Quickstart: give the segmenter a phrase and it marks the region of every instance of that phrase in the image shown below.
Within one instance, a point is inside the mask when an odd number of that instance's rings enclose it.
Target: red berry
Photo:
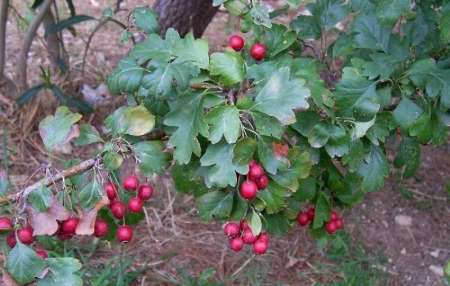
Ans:
[[[142,211],[143,207],[143,203],[141,199],[137,197],[134,197],[130,199],[128,205],[128,209],[133,213],[138,213]]]
[[[257,179],[256,183],[258,187],[259,190],[265,189],[268,185],[269,183],[269,178],[265,175],[262,176],[258,179]]]
[[[332,211],[330,218],[330,220],[334,221],[338,219],[339,218],[338,214],[334,211]]]
[[[12,230],[13,226],[11,219],[7,217],[0,217],[0,232],[3,231],[7,231]]]
[[[229,39],[229,46],[236,51],[240,51],[244,47],[245,43],[244,39],[241,36],[237,35],[232,35]]]
[[[150,199],[153,195],[154,190],[152,186],[151,185],[147,183],[144,183],[140,185],[138,191],[138,197],[142,200],[144,201]]]
[[[34,240],[33,234],[33,230],[32,228],[28,226],[29,227],[25,227],[18,229],[17,234],[18,239],[24,244],[31,244]]]
[[[343,220],[340,218],[339,218],[333,222],[336,224],[337,229],[339,229],[343,228]]]
[[[117,197],[117,189],[116,185],[110,182],[111,183],[107,183],[104,188],[106,194],[109,200],[112,201],[116,199]]]
[[[228,237],[233,238],[239,235],[240,233],[240,226],[236,223],[232,222],[228,222],[224,227],[224,232]]]
[[[94,236],[99,237],[103,237],[107,235],[109,230],[109,227],[106,221],[100,218],[97,218],[95,222],[94,229]]]
[[[242,235],[242,239],[245,244],[253,244],[256,240],[256,238],[253,233],[251,229],[249,228],[245,230],[244,231]]]
[[[238,252],[242,249],[244,244],[243,240],[239,237],[235,237],[237,238],[232,238],[229,240],[229,244],[231,249],[236,252]]]
[[[118,228],[116,234],[117,239],[121,242],[127,243],[127,242],[131,241],[131,240],[133,236],[133,231],[131,227],[127,225],[123,225]]]
[[[37,250],[35,251],[37,255],[43,259],[47,259],[48,258],[48,254],[47,251],[41,248],[37,248],[39,249],[35,249]]]
[[[297,221],[299,225],[304,226],[306,226],[310,221],[310,217],[309,219],[308,213],[304,212],[300,212],[297,217]]]
[[[315,213],[315,209],[316,208],[312,207],[308,209],[307,212],[308,216],[310,221],[314,220]]]
[[[240,187],[240,194],[244,199],[251,200],[255,198],[258,190],[257,186],[253,181],[247,180],[242,183]]]
[[[139,181],[137,176],[133,175],[132,175],[130,176],[129,176],[124,180],[123,185],[124,189],[128,191],[136,191],[139,185]]]
[[[338,229],[336,224],[335,221],[331,221],[327,223],[325,227],[326,231],[330,234],[334,234],[337,230]]]
[[[260,43],[256,43],[251,47],[250,52],[251,57],[257,61],[263,60],[266,54],[266,46]]]
[[[266,242],[269,243],[269,236],[266,232],[262,232],[258,237],[257,240],[261,240]]]
[[[249,168],[248,177],[250,180],[255,181],[255,182],[265,174],[264,170],[260,165],[256,164],[254,165],[253,165]]]
[[[7,240],[7,244],[10,248],[14,248],[14,246],[15,246],[17,242],[16,240],[16,236],[14,232],[10,233],[7,237],[6,242]]]
[[[118,218],[116,219],[121,219],[125,216],[126,212],[126,208],[125,204],[120,201],[115,201],[111,206],[111,211],[114,217]]]
[[[253,245],[253,250],[255,254],[260,255],[265,254],[268,248],[268,243],[267,241],[258,239],[258,240],[255,241]]]
[[[250,228],[247,221],[244,219],[243,218],[240,222],[240,231],[243,231]]]
[[[71,234],[69,235],[75,234],[76,229],[79,223],[79,219],[75,217],[72,217],[62,222],[61,229],[62,233],[65,234]]]

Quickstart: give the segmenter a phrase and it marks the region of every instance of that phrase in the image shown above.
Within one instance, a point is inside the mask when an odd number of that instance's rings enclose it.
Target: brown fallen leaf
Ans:
[[[59,201],[55,198],[53,198],[53,202],[49,209],[45,212],[39,212],[30,206],[27,207],[27,211],[30,225],[33,227],[33,236],[44,235],[52,235],[56,233],[59,227],[58,222],[65,220],[69,218],[70,214]]]
[[[97,215],[98,211],[105,206],[109,204],[109,200],[106,196],[102,196],[102,199],[98,202],[97,203],[94,208],[87,210],[83,210],[83,211],[79,216],[79,223],[76,230],[76,234],[79,235],[92,235],[94,232],[94,228]]]

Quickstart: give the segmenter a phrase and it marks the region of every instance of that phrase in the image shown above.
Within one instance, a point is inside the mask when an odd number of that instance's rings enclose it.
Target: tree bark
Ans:
[[[154,8],[159,15],[159,21],[162,36],[171,27],[175,29],[183,36],[192,30],[196,38],[201,37],[210,22],[218,10],[218,7],[212,7],[212,0],[157,0],[155,3]]]

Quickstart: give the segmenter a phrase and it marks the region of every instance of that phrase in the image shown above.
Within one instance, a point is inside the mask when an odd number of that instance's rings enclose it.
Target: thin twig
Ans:
[[[257,255],[253,255],[243,263],[232,275],[232,276],[236,276],[238,274],[253,260],[256,256]]]
[[[40,9],[39,11],[33,20],[25,36],[23,45],[19,55],[18,67],[17,70],[18,78],[19,92],[23,92],[27,87],[27,66],[28,54],[32,44],[34,38],[35,38],[37,31],[43,20],[53,1],[54,0],[46,0],[40,5]]]
[[[6,29],[7,25],[8,13],[9,0],[3,0],[0,7],[0,80],[3,76],[5,63],[6,45]]]

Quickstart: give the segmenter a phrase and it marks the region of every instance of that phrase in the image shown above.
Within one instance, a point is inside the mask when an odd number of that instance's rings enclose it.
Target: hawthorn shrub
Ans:
[[[109,76],[107,82],[111,94],[127,96],[127,104],[112,112],[104,122],[107,131],[99,133],[94,126],[81,122],[82,116],[63,106],[40,123],[39,130],[46,148],[51,151],[61,151],[70,147],[101,143],[102,149],[93,160],[81,162],[77,159],[66,164],[70,171],[59,187],[47,178],[39,187],[26,189],[15,196],[20,203],[12,219],[0,219],[0,229],[9,233],[6,269],[21,286],[38,278],[37,285],[58,285],[62,278],[69,285],[81,285],[80,264],[75,258],[49,256],[40,249],[31,247],[35,236],[46,235],[69,239],[74,235],[94,235],[100,238],[125,242],[132,240],[133,230],[131,226],[142,219],[143,201],[149,199],[155,190],[151,184],[139,181],[154,174],[171,173],[176,191],[195,196],[199,215],[204,221],[217,220],[227,222],[223,229],[233,251],[239,251],[248,243],[256,254],[264,254],[269,247],[270,235],[283,235],[297,225],[306,226],[316,239],[325,242],[345,226],[343,217],[334,210],[350,207],[362,200],[366,194],[382,187],[391,167],[386,156],[386,145],[397,146],[393,163],[403,177],[413,176],[420,163],[420,144],[441,144],[447,141],[450,119],[450,4],[433,0],[351,1],[326,0],[306,5],[306,13],[301,13],[287,25],[277,23],[277,17],[299,7],[301,1],[291,0],[281,9],[269,12],[257,1],[233,0],[214,0],[214,5],[224,5],[230,13],[240,17],[241,34],[230,35],[228,48],[211,53],[206,39],[196,39],[190,34],[183,38],[172,28],[164,35],[159,35],[156,14],[148,8],[138,8],[132,13],[135,28],[145,35],[145,40],[134,47]],[[141,172],[119,182],[117,173],[126,157],[134,158]]]

